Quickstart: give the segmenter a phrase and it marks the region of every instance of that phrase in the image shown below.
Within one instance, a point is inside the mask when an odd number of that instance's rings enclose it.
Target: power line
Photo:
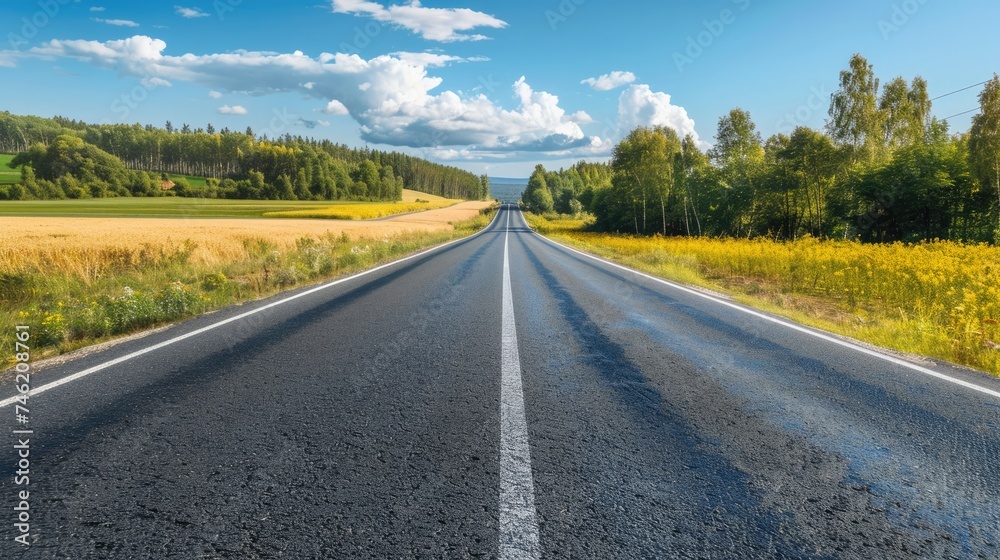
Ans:
[[[989,82],[989,80],[975,84],[941,95],[929,100],[932,101],[945,97],[979,86],[983,85]]]
[[[943,119],[941,120],[948,120],[952,118],[981,110],[978,107],[973,109],[972,109],[959,113],[950,116]]]

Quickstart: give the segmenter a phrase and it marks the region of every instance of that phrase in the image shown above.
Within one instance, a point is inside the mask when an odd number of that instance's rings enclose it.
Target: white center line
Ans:
[[[522,381],[512,298],[509,261],[509,234],[511,209],[507,209],[507,230],[505,235],[503,278],[502,331],[501,429],[500,453],[499,558],[503,560],[540,558],[540,546],[534,499],[533,481],[523,393]]]

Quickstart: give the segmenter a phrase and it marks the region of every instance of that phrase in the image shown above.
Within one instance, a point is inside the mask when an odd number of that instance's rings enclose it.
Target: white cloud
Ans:
[[[331,100],[324,109],[321,110],[322,113],[333,115],[345,115],[349,114],[347,107],[343,105],[340,101],[335,100]]]
[[[94,21],[114,26],[133,27],[137,27],[140,25],[135,22],[130,20],[118,19],[109,19],[93,18]]]
[[[17,67],[17,60],[26,56],[21,51],[13,50],[0,50],[0,67],[6,67],[13,68]]]
[[[508,110],[481,94],[469,96],[449,91],[437,91],[444,79],[429,75],[425,63],[440,63],[424,56],[384,55],[367,60],[355,55],[322,53],[316,59],[297,52],[286,54],[240,51],[218,54],[165,56],[166,42],[141,35],[127,39],[106,42],[53,40],[28,52],[34,56],[75,58],[126,75],[195,83],[212,90],[260,95],[292,92],[325,102],[329,114],[348,113],[359,123],[363,141],[419,148],[459,147],[480,154],[509,156],[511,152],[586,153],[609,149],[604,141],[585,135],[580,126],[592,121],[585,112],[566,113],[555,95],[534,90],[523,77],[512,86],[517,106]]]
[[[695,121],[688,116],[687,111],[682,107],[671,104],[671,95],[661,92],[653,92],[648,85],[633,85],[623,91],[619,98],[619,110],[618,115],[619,135],[623,136],[635,128],[646,126],[650,127],[663,126],[675,130],[681,138],[689,134],[703,147],[708,145],[699,140],[695,127]]]
[[[175,6],[175,13],[181,17],[190,19],[195,18],[209,17],[210,14],[207,13],[198,8],[190,8],[179,6]]]
[[[345,13],[360,16],[368,16],[377,21],[387,23],[407,29],[429,40],[444,42],[483,40],[489,38],[480,34],[472,34],[462,33],[481,27],[485,27],[497,29],[507,27],[507,23],[491,15],[465,8],[429,8],[422,6],[418,0],[412,0],[405,4],[384,6],[380,3],[364,0],[331,0],[334,13]]]
[[[636,81],[636,76],[631,72],[614,71],[609,74],[603,75],[597,78],[588,78],[580,82],[589,86],[596,91],[609,91]]]
[[[225,105],[217,109],[218,113],[225,115],[247,115],[249,110],[239,105],[231,106]]]
[[[102,12],[106,11],[104,7],[97,6],[89,7],[89,11],[94,12]]]
[[[159,87],[171,87],[172,83],[167,80],[157,77],[147,77],[140,80],[140,83],[145,86],[150,88]]]
[[[223,97],[223,95],[220,91],[210,90],[208,93],[209,97],[213,99],[219,99]]]
[[[426,53],[397,52],[390,55],[409,64],[416,66],[421,66],[429,68],[436,67],[442,67],[454,62],[475,62],[488,61],[488,58],[481,57],[477,57],[469,59],[464,59],[460,57],[433,53]]]

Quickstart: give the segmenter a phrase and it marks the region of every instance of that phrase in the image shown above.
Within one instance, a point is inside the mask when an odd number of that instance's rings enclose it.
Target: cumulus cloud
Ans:
[[[140,25],[135,22],[130,20],[118,19],[109,19],[93,18],[95,22],[103,23],[114,26],[133,27],[137,27]]]
[[[640,84],[631,86],[620,94],[618,115],[619,135],[624,135],[635,128],[646,126],[651,127],[662,126],[675,130],[681,138],[689,134],[704,148],[706,143],[700,142],[695,127],[695,121],[688,116],[687,112],[683,107],[671,104],[671,95],[661,92],[653,92],[649,86]]]
[[[179,6],[175,6],[175,13],[181,17],[191,19],[196,18],[209,17],[210,14],[207,13],[198,8],[190,8]]]
[[[463,33],[474,29],[484,27],[498,29],[506,27],[507,23],[491,15],[465,8],[429,8],[422,6],[418,0],[412,0],[405,4],[384,6],[380,3],[364,0],[331,0],[334,13],[343,13],[369,17],[376,21],[382,22],[407,29],[426,39],[440,42],[475,41],[487,39],[485,35]]]
[[[248,113],[247,109],[239,105],[231,106],[225,105],[217,109],[218,113],[225,115],[247,115]]]
[[[323,113],[348,114],[359,123],[363,141],[418,148],[461,147],[481,153],[509,154],[518,151],[562,153],[583,153],[609,149],[601,139],[586,136],[581,127],[593,120],[584,112],[567,113],[553,94],[534,90],[523,76],[512,87],[515,108],[507,109],[481,94],[463,95],[450,91],[437,91],[444,80],[429,74],[427,65],[445,64],[443,60],[420,55],[382,55],[366,61],[357,55],[323,53],[314,58],[297,51],[289,54],[242,51],[218,54],[172,56],[164,54],[166,43],[143,35],[126,39],[106,42],[53,40],[29,51],[34,56],[73,58],[126,75],[196,83],[214,91],[240,92],[252,95],[293,92],[324,103]]]
[[[347,107],[343,105],[340,101],[334,100],[330,100],[325,108],[321,109],[321,112],[332,115],[345,115],[349,114]]]
[[[588,78],[580,82],[589,86],[596,91],[609,91],[631,83],[636,80],[636,76],[632,72],[614,71],[609,74],[603,75],[597,78]]]
[[[219,99],[224,96],[223,95],[220,91],[210,90],[208,93],[209,97],[213,99]]]

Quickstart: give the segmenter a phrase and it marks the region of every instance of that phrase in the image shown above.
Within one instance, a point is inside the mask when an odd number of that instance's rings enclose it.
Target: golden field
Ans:
[[[477,231],[489,223],[491,202],[465,202],[445,208],[370,222],[319,220],[34,217],[5,217],[0,220],[0,321],[4,326],[4,341],[17,323],[31,325],[39,355],[66,350],[237,302],[267,295],[300,284],[350,273]]]
[[[543,234],[656,275],[735,294],[746,303],[788,316],[796,320],[894,350],[934,357],[1000,374],[1000,247],[939,242],[910,245],[900,243],[881,245],[842,241],[821,241],[810,238],[784,243],[761,240],[643,237],[585,232],[583,220],[553,220],[532,216],[529,221]]]
[[[402,202],[408,203],[421,201],[436,202],[447,200],[445,197],[408,189],[403,189],[402,194]]]
[[[188,243],[195,245],[191,262],[203,264],[229,260],[245,253],[243,244],[246,239],[264,238],[284,249],[294,247],[298,239],[305,237],[347,236],[352,239],[402,235],[400,234],[452,231],[452,223],[471,219],[490,206],[490,202],[466,202],[446,208],[364,223],[350,221],[233,219],[116,218],[4,217],[0,222],[0,273],[25,270],[78,272],[81,278],[90,279],[105,265],[117,260],[107,255],[120,254],[119,259],[140,258],[145,254],[154,255]]]
[[[434,197],[440,199],[435,201],[350,204],[337,204],[324,208],[270,212],[265,213],[263,217],[272,218],[330,219],[341,220],[369,220],[409,213],[420,212],[444,208],[460,203],[462,201]]]

